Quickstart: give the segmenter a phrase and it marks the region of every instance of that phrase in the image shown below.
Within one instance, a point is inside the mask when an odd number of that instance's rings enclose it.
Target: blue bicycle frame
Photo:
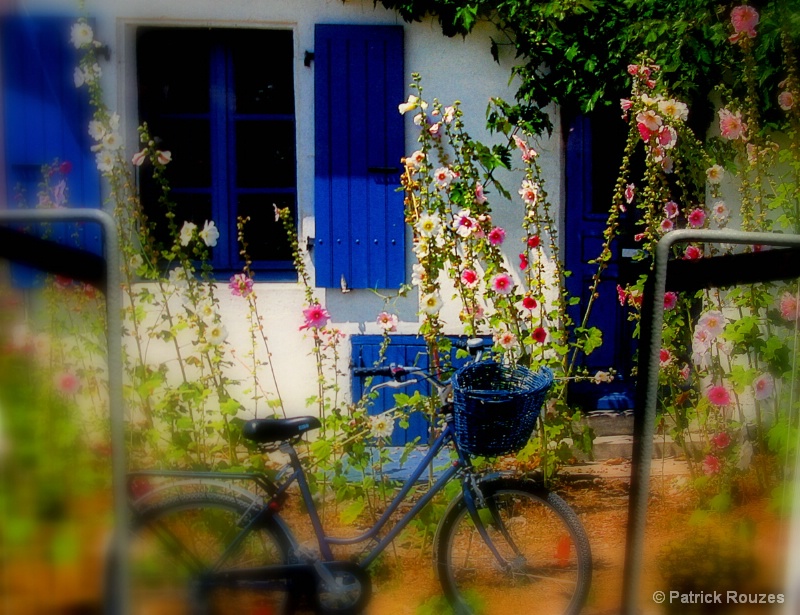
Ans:
[[[407,479],[398,493],[371,529],[359,536],[351,538],[339,538],[326,535],[318,512],[314,503],[309,485],[294,446],[288,442],[283,442],[278,449],[289,456],[292,473],[276,487],[272,501],[279,501],[288,488],[296,481],[299,487],[317,539],[320,553],[324,561],[335,561],[331,546],[336,545],[350,545],[376,539],[415,484],[445,446],[455,438],[451,422],[447,421],[441,433],[436,439],[425,456]],[[368,567],[404,528],[461,469],[470,467],[470,461],[455,447],[458,457],[444,471],[432,486],[365,556],[358,564],[363,568]]]

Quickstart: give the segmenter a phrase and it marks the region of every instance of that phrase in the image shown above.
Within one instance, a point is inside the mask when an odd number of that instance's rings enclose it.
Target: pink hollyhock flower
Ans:
[[[465,269],[461,274],[460,278],[462,283],[468,288],[474,288],[478,283],[479,279],[477,274],[474,270],[470,269]]]
[[[711,475],[718,474],[721,469],[721,461],[715,456],[710,454],[705,457],[703,464],[703,470],[706,475]]]
[[[633,184],[628,184],[625,188],[625,200],[629,205],[633,202],[633,198],[636,193],[636,186]]]
[[[643,141],[648,142],[652,134],[652,131],[648,129],[646,125],[640,122],[637,125],[637,129]]]
[[[731,140],[735,140],[744,137],[747,126],[742,120],[740,112],[732,112],[726,109],[720,109],[718,113],[720,130],[723,137]]]
[[[633,76],[637,75],[639,70],[639,66],[634,64],[631,64],[627,66],[627,71],[629,75]]]
[[[642,125],[652,133],[658,132],[662,125],[663,120],[654,110],[648,109],[637,114],[636,119],[638,124]]]
[[[717,222],[721,224],[727,221],[729,216],[729,211],[727,207],[723,201],[717,201],[713,206],[712,210],[714,218]]]
[[[483,204],[487,202],[487,198],[484,193],[484,188],[481,183],[477,183],[475,189],[475,200],[477,204]]]
[[[666,125],[661,127],[657,134],[657,138],[659,145],[665,149],[670,149],[674,147],[677,141],[677,132],[670,126]]]
[[[521,138],[517,135],[513,135],[514,141],[521,153],[522,160],[526,162],[530,161],[538,155],[536,151],[532,148]]]
[[[523,253],[520,253],[519,256],[520,262],[519,266],[522,271],[524,271],[529,265],[527,254]]]
[[[678,215],[679,209],[678,205],[673,201],[669,201],[665,204],[664,209],[665,215],[670,219],[674,218]]]
[[[537,327],[532,333],[532,337],[534,341],[541,344],[544,343],[547,337],[547,331],[542,327]]]
[[[721,432],[709,439],[718,449],[723,449],[729,446],[731,442],[730,436],[725,432]]]
[[[168,164],[172,160],[172,156],[170,151],[165,151],[157,150],[156,153],[157,157],[157,161],[162,165]]]
[[[317,303],[318,304],[313,304],[303,311],[305,322],[300,328],[300,330],[314,328],[321,328],[325,326],[330,319],[330,316],[326,309]]]
[[[706,213],[700,208],[696,208],[689,214],[688,219],[689,225],[694,228],[698,228],[702,227],[705,221]]]
[[[147,157],[147,149],[145,148],[133,155],[132,159],[132,163],[137,167],[142,165],[145,161]]]
[[[477,220],[469,215],[471,212],[467,209],[463,209],[457,213],[454,219],[453,226],[459,236],[463,237],[467,237],[478,229],[479,227]]]
[[[754,379],[752,384],[755,399],[760,400],[766,399],[772,396],[775,384],[773,376],[768,373],[763,373]]]
[[[529,296],[525,296],[522,301],[523,307],[528,310],[535,310],[538,304],[534,298]]]
[[[538,199],[538,187],[532,182],[526,179],[522,183],[520,190],[518,192],[526,204],[534,207]]]
[[[627,303],[628,294],[627,290],[622,287],[619,283],[616,287],[619,302],[622,307]]]
[[[540,244],[540,239],[538,235],[530,236],[527,240],[527,244],[529,248],[537,248]]]
[[[508,295],[513,291],[514,283],[510,276],[504,273],[500,273],[493,277],[490,283],[491,288],[500,295]]]
[[[686,260],[696,260],[701,259],[703,255],[702,251],[699,247],[695,246],[688,246],[684,252],[683,259]]]
[[[798,303],[797,296],[786,291],[781,297],[779,304],[779,308],[782,318],[792,321],[798,319]]]
[[[397,330],[398,318],[396,315],[383,311],[377,317],[376,322],[383,331],[389,332],[393,332]]]
[[[450,169],[446,167],[438,167],[434,172],[434,180],[438,183],[441,188],[446,187],[453,180],[455,176],[454,172]]]
[[[236,296],[246,297],[250,295],[253,289],[253,281],[250,277],[243,273],[239,273],[231,277],[228,285],[233,295]]]
[[[625,112],[631,109],[633,105],[632,101],[628,99],[621,99],[620,101],[620,105],[621,109]]]
[[[665,233],[674,230],[674,224],[672,220],[668,218],[666,218],[661,221],[660,226],[660,230]]]
[[[673,358],[672,353],[667,349],[663,348],[660,350],[659,357],[660,367],[664,368],[672,362]]]
[[[674,309],[677,303],[678,298],[676,293],[672,291],[669,291],[664,294],[664,310],[670,310]]]
[[[627,184],[624,192],[624,196],[627,203],[631,204],[634,198],[635,194],[635,184]]]
[[[778,103],[781,108],[786,111],[790,110],[794,104],[794,97],[791,91],[784,91],[779,94],[778,99]]]
[[[494,227],[490,232],[488,236],[489,243],[494,246],[498,246],[502,244],[505,238],[505,232],[503,228],[499,227]]]
[[[72,395],[78,392],[80,385],[80,381],[75,373],[71,371],[65,371],[56,375],[55,382],[55,386],[59,392],[65,395]]]
[[[405,163],[409,168],[416,169],[420,167],[426,160],[426,156],[422,150],[417,150],[410,155],[405,158]]]
[[[71,162],[69,161],[63,161],[59,166],[59,172],[64,175],[66,175],[70,173],[73,167]]]
[[[646,236],[645,233],[639,233],[634,235],[634,241],[637,242],[641,242],[645,237]]]
[[[718,336],[724,330],[725,324],[723,313],[718,310],[714,310],[704,313],[698,320],[698,326],[706,330],[714,337]]]
[[[716,385],[709,388],[707,392],[707,399],[713,404],[720,407],[728,406],[731,402],[731,397],[730,393],[726,387],[722,385]]]
[[[690,377],[691,371],[691,370],[688,364],[684,364],[684,365],[680,370],[680,374],[682,378],[686,381],[688,381]]]
[[[504,332],[499,332],[494,335],[495,342],[503,348],[507,350],[510,350],[518,346],[517,339],[515,335],[511,332],[507,331],[502,331]]]
[[[731,12],[731,22],[733,26],[735,34],[728,38],[732,42],[737,42],[744,37],[753,38],[756,36],[755,27],[759,22],[759,15],[754,7],[747,5],[741,5],[734,8]]]

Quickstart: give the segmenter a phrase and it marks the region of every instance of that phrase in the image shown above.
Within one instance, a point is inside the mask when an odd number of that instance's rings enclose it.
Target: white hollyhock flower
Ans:
[[[179,239],[182,246],[187,246],[192,239],[195,231],[197,229],[197,225],[189,221],[185,221],[181,230]]]
[[[438,293],[431,293],[421,297],[421,303],[422,311],[430,315],[434,315],[439,312],[443,305],[442,300]]]
[[[393,420],[392,420],[384,415],[379,415],[370,417],[370,431],[372,436],[376,438],[390,438],[394,429]]]
[[[221,324],[217,324],[208,329],[208,333],[207,338],[208,342],[213,345],[219,345],[224,342],[228,335],[227,329]]]
[[[208,247],[215,247],[220,234],[214,222],[212,221],[206,221],[202,230],[198,234],[200,237]]]
[[[90,25],[84,22],[79,22],[72,25],[70,35],[70,39],[75,48],[78,49],[91,44],[93,40],[93,31]]]

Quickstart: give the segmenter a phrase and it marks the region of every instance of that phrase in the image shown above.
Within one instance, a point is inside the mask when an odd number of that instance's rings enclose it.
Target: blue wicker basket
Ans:
[[[522,366],[515,366],[489,361],[469,364],[455,372],[452,378],[456,440],[461,450],[473,456],[496,456],[514,452],[524,447],[533,431],[546,395],[553,382],[553,373],[546,366],[536,373]]]

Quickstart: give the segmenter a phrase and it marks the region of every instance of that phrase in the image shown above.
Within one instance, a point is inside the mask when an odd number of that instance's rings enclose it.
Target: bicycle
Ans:
[[[488,447],[493,454],[522,446],[533,430],[529,417],[515,443],[492,436],[509,394],[473,389],[471,403],[485,414],[484,433],[468,434],[458,424],[463,413],[455,410],[471,392],[457,386],[471,368],[479,386],[484,386],[488,366],[507,382],[510,377],[501,364],[483,360],[483,339],[463,342],[473,359],[447,382],[420,368],[397,366],[353,369],[357,376],[389,376],[389,381],[376,385],[398,388],[423,377],[438,392],[441,428],[433,443],[374,525],[356,537],[345,538],[326,535],[294,443],[306,433],[321,426],[318,418],[310,416],[281,419],[255,419],[245,423],[243,434],[267,450],[282,452],[289,461],[273,480],[263,474],[223,474],[211,472],[137,472],[130,474],[129,487],[132,493],[133,534],[130,547],[131,595],[135,613],[286,613],[310,611],[317,613],[361,613],[372,595],[368,567],[419,512],[454,478],[461,482],[461,491],[450,503],[440,521],[434,539],[434,566],[444,593],[455,613],[492,612],[522,612],[535,603],[537,613],[578,613],[586,598],[591,578],[591,555],[588,539],[580,521],[564,500],[533,480],[500,473],[478,473],[470,459]],[[280,514],[296,482],[312,527],[316,546],[313,550],[298,540]],[[392,517],[440,452],[449,445],[452,461],[409,510],[393,523]],[[553,374],[545,368],[537,375],[535,400],[530,394],[523,403],[535,405],[534,423]],[[336,560],[333,547],[369,543],[358,561]],[[156,477],[167,478],[171,483],[136,494],[142,483]],[[239,486],[241,480],[251,481],[261,493]]]

